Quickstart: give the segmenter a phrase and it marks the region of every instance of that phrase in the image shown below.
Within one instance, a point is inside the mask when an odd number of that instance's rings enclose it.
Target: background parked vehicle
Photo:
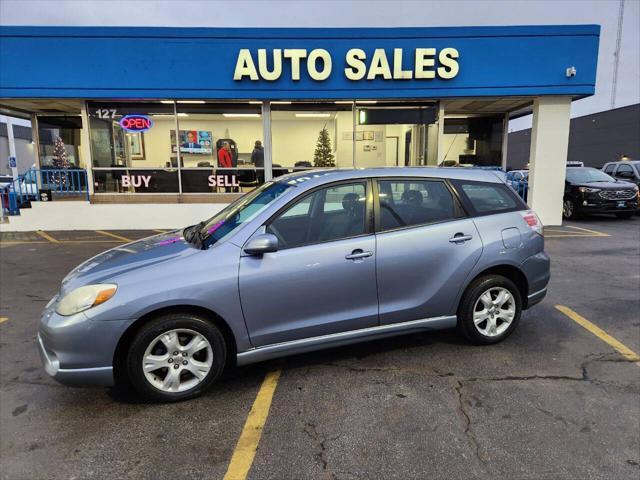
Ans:
[[[209,220],[180,231],[148,238],[99,254],[75,269],[63,280],[60,292],[45,308],[37,335],[46,372],[63,383],[112,385],[116,380],[131,382],[140,394],[153,400],[174,401],[196,396],[216,381],[227,363],[246,364],[276,357],[418,331],[457,327],[473,344],[494,344],[506,338],[517,326],[521,311],[543,300],[549,278],[549,259],[545,252],[541,224],[535,213],[492,172],[469,169],[405,169],[339,170],[289,175],[264,185],[236,201]]]
[[[640,160],[631,160],[627,161],[608,162],[603,166],[602,171],[619,180],[635,183],[636,185],[640,185]]]
[[[575,219],[582,215],[594,213],[611,213],[620,218],[629,218],[638,210],[638,186],[632,183],[617,180],[597,169],[585,167],[575,168],[567,168],[563,204],[563,219]]]

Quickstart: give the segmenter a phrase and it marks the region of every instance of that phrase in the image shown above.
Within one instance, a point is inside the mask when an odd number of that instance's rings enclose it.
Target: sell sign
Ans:
[[[123,130],[130,132],[144,132],[149,130],[153,125],[153,120],[149,117],[145,115],[141,115],[125,115],[120,119],[119,123]]]

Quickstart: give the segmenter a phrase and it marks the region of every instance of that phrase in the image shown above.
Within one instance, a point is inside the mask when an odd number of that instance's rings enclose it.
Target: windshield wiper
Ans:
[[[183,230],[183,237],[188,243],[193,244],[199,249],[203,249],[204,237],[205,237],[202,232],[202,228],[205,224],[205,221],[200,222],[200,223],[187,227]]]

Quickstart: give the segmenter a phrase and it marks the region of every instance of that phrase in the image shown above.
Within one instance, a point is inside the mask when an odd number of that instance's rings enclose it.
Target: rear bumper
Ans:
[[[524,310],[540,302],[545,296],[547,292],[547,288],[550,278],[550,259],[546,252],[543,251],[531,256],[524,261],[521,268],[527,279],[529,293],[526,298]]]
[[[525,308],[529,308],[534,305],[542,301],[546,295],[547,293],[547,289],[546,287],[542,289],[527,296],[527,307]]]

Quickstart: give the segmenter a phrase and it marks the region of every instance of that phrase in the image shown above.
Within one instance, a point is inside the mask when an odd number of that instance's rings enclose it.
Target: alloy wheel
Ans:
[[[573,216],[574,208],[573,202],[570,200],[565,200],[563,203],[563,216],[566,218],[570,218]]]
[[[516,303],[514,298],[510,291],[503,287],[492,287],[487,290],[479,297],[474,306],[473,315],[474,325],[478,332],[485,336],[494,337],[499,335],[505,332],[515,317],[516,313]]]
[[[142,366],[145,377],[153,386],[164,392],[175,393],[190,390],[204,380],[212,368],[213,360],[213,352],[210,342],[201,334],[191,329],[173,329],[158,335],[148,346],[143,357]]]

